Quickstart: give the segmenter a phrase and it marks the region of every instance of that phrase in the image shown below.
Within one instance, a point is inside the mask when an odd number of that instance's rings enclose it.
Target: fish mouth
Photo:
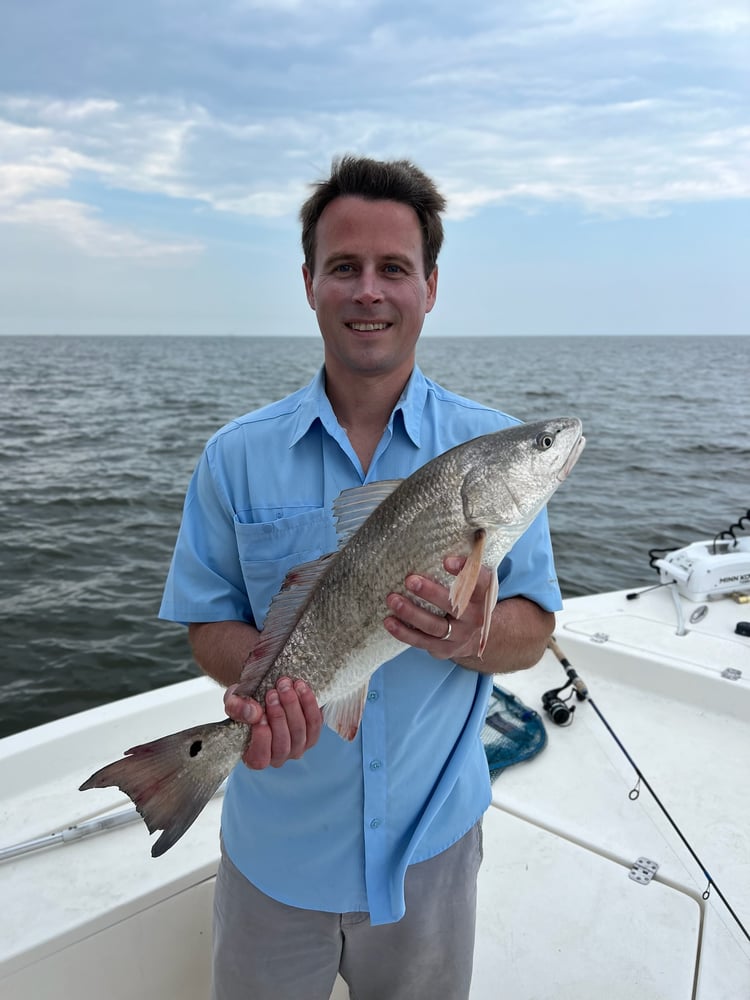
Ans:
[[[578,438],[574,444],[564,464],[558,474],[557,478],[561,483],[567,478],[578,460],[586,444],[586,439],[581,432]]]

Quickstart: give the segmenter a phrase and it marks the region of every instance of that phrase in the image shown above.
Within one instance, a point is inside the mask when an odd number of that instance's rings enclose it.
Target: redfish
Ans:
[[[383,627],[389,592],[404,592],[407,575],[420,574],[449,586],[453,616],[460,617],[470,600],[482,565],[491,570],[494,583],[486,595],[480,654],[486,643],[497,595],[497,566],[573,468],[584,446],[581,421],[571,417],[515,426],[470,440],[434,458],[404,480],[379,482],[343,492],[333,504],[339,550],[293,569],[274,598],[258,642],[243,667],[237,693],[261,701],[283,674],[308,682],[323,709],[325,723],[346,739],[353,740],[358,730],[372,673],[406,648]],[[156,857],[164,853],[182,836],[241,757],[253,728],[226,718],[128,749],[123,758],[96,771],[80,790],[116,785],[132,799],[151,833],[163,831],[150,852]],[[462,571],[454,578],[443,567],[447,556],[466,557]]]

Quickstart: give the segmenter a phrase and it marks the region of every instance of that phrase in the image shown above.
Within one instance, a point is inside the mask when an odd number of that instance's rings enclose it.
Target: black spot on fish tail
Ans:
[[[192,728],[127,750],[124,757],[98,770],[80,786],[80,790],[115,786],[130,797],[150,832],[163,831],[151,850],[152,857],[160,856],[178,840],[196,819],[237,760],[247,734],[247,728],[228,720]]]

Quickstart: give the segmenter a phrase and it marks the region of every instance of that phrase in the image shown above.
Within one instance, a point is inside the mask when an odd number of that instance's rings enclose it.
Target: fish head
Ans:
[[[477,527],[508,527],[516,524],[523,531],[570,473],[585,445],[581,421],[574,417],[564,417],[539,422],[519,425],[476,439],[479,446],[462,484],[462,497],[467,523]]]

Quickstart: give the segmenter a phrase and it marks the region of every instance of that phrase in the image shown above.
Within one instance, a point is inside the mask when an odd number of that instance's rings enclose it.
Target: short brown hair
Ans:
[[[302,228],[301,242],[307,267],[314,273],[316,226],[323,211],[330,202],[341,196],[355,196],[371,200],[391,200],[406,204],[416,212],[422,233],[423,255],[425,275],[429,276],[434,269],[444,236],[440,213],[445,210],[446,200],[429,177],[408,160],[380,161],[364,157],[346,155],[333,160],[329,179],[312,184],[313,192],[300,209]]]

